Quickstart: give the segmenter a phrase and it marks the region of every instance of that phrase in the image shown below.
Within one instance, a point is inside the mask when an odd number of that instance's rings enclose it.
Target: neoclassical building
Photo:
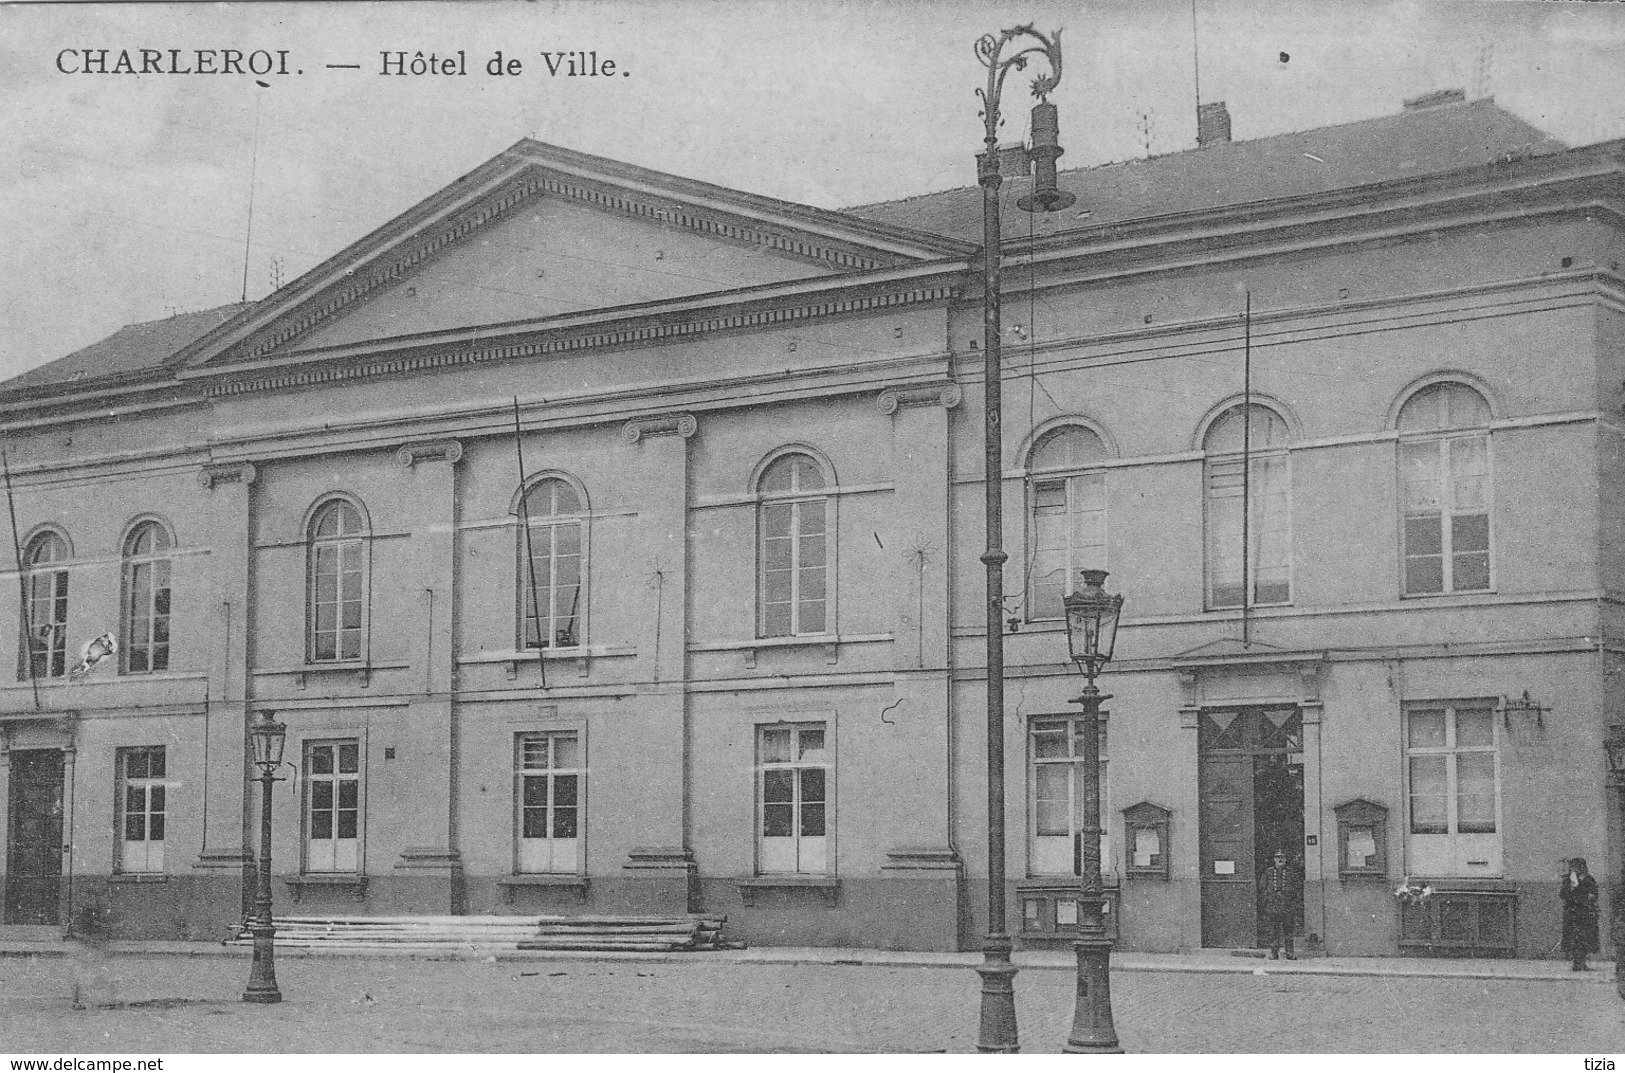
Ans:
[[[1075,924],[1081,759],[1060,598],[1088,566],[1126,597],[1101,759],[1112,926],[1123,949],[1167,951],[1257,943],[1256,873],[1279,847],[1302,872],[1304,946],[1337,954],[1549,952],[1557,942],[1559,862],[1584,855],[1607,887],[1622,847],[1604,786],[1603,734],[1624,719],[1625,301],[1622,143],[1565,148],[1489,102],[1443,92],[1373,120],[1238,143],[1210,108],[1198,149],[1061,174],[1075,207],[1031,218],[1014,207],[1027,181],[1005,182],[1004,473],[983,473],[979,190],[972,187],[839,211],[812,209],[525,140],[262,300],[134,326],[0,386],[0,427],[16,520],[18,585],[1,586],[0,783],[5,927],[58,926],[84,905],[105,905],[120,935],[216,938],[241,917],[258,824],[244,755],[246,722],[268,711],[288,725],[288,779],[275,788],[278,911],[365,914],[684,913],[727,915],[729,936],[753,942],[960,950],[986,929],[983,481],[1005,482],[1009,927],[1026,946],[1066,940]],[[1407,877],[1436,893],[1408,908],[1393,893]],[[117,653],[80,666],[98,636]]]

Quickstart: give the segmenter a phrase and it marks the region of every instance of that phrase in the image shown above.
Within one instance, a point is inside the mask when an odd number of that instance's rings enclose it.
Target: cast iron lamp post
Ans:
[[[984,963],[977,970],[982,979],[978,1051],[1011,1053],[1019,1050],[1013,987],[1012,942],[1007,931],[1005,879],[1004,726],[1003,628],[1005,612],[1003,569],[1008,557],[1003,548],[1000,308],[1002,244],[999,195],[1001,154],[1024,167],[1030,162],[1036,165],[1035,190],[1017,201],[1025,212],[1056,211],[1073,203],[1073,195],[1057,190],[1055,161],[1059,154],[1057,109],[1045,99],[1061,79],[1060,31],[1048,38],[1027,24],[980,37],[974,51],[987,72],[987,88],[976,90],[983,103],[985,150],[977,156],[978,182],[983,191],[984,237],[983,249],[985,513],[986,549],[980,558],[986,569],[988,871],[989,927],[983,943]],[[1032,148],[1000,151],[997,144],[1001,88],[1010,69],[1022,70],[1032,56],[1043,55],[1051,73],[1033,79],[1032,92],[1039,100],[1032,113]],[[1034,41],[1004,57],[1005,47],[1023,37]]]
[[[256,1003],[279,1003],[282,999],[274,969],[274,928],[272,920],[271,866],[272,788],[277,768],[281,766],[286,737],[286,725],[274,720],[271,713],[265,711],[250,727],[254,763],[258,768],[262,790],[258,880],[250,927],[253,941],[252,967],[248,985],[242,996],[242,1001]]]
[[[1107,571],[1083,569],[1084,588],[1063,596],[1070,654],[1088,680],[1082,694],[1073,700],[1083,708],[1083,820],[1080,831],[1083,897],[1079,901],[1079,936],[1074,945],[1077,961],[1076,998],[1072,1028],[1063,1050],[1067,1053],[1122,1053],[1113,1022],[1109,982],[1109,958],[1112,944],[1104,926],[1105,899],[1103,891],[1100,854],[1101,835],[1099,761],[1099,716],[1101,703],[1111,696],[1100,692],[1094,682],[1102,666],[1111,660],[1124,597],[1103,591]]]
[[[1614,875],[1611,912],[1611,939],[1614,947],[1616,979],[1616,988],[1621,998],[1625,1000],[1625,853],[1621,853],[1615,861],[1610,862]],[[1620,839],[1625,842],[1625,727],[1612,727],[1604,740],[1609,766],[1607,785],[1615,794],[1620,812]]]

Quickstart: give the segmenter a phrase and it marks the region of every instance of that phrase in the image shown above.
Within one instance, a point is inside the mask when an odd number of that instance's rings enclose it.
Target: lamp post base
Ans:
[[[983,945],[984,963],[976,969],[982,980],[979,1036],[976,1049],[983,1053],[1019,1053],[1019,1042],[1013,986],[1013,979],[1017,971],[1011,960],[1012,943],[1006,935],[989,935]]]
[[[1073,1024],[1062,1053],[1123,1053],[1114,1027],[1109,982],[1109,959],[1112,943],[1103,935],[1081,937],[1074,945],[1077,961],[1076,997]]]
[[[241,1000],[249,1003],[268,1004],[278,1003],[283,1000],[274,972],[274,950],[273,943],[274,929],[270,924],[257,923],[250,926],[253,934],[253,953],[250,979]]]

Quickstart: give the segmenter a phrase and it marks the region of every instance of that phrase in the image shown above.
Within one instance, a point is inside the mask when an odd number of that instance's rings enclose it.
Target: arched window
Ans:
[[[518,562],[518,593],[520,649],[575,647],[581,643],[580,630],[584,589],[583,550],[584,510],[580,495],[570,483],[558,478],[543,478],[530,485],[522,495],[529,525],[519,533]]]
[[[787,453],[775,459],[764,469],[758,481],[759,511],[759,633],[763,638],[825,633],[828,628],[827,604],[828,528],[829,503],[823,469],[807,454]]]
[[[1288,428],[1279,414],[1265,406],[1253,404],[1248,418],[1245,405],[1232,406],[1211,423],[1204,440],[1206,497],[1205,536],[1209,609],[1288,603],[1291,598],[1290,493],[1287,450]]]
[[[312,662],[361,660],[366,606],[366,524],[357,505],[345,499],[333,499],[321,505],[311,519],[308,540],[308,654]]]
[[[45,531],[30,539],[24,554],[25,586],[25,616],[24,629],[28,642],[28,658],[22,674],[24,678],[64,677],[67,673],[66,644],[68,616],[69,573],[63,565],[72,557],[67,542],[58,532]]]
[[[123,550],[123,593],[121,623],[123,669],[127,674],[166,670],[169,665],[170,643],[170,552],[172,541],[167,530],[157,520],[139,522],[126,537]]]
[[[1422,388],[1405,403],[1398,414],[1400,479],[1404,517],[1402,529],[1403,593],[1417,595],[1490,590],[1489,406],[1481,394],[1462,383],[1446,382]]]
[[[1026,605],[1028,621],[1063,618],[1062,596],[1072,591],[1082,569],[1107,569],[1105,479],[1103,472],[1087,470],[1108,457],[1098,434],[1083,426],[1069,425],[1050,430],[1037,440],[1028,458],[1028,560]]]

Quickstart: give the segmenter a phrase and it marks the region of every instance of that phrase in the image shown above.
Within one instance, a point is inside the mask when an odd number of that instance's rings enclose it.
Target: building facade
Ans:
[[[17,540],[18,585],[0,588],[14,673],[0,689],[5,926],[62,924],[87,904],[106,907],[120,935],[215,938],[243,917],[257,826],[244,729],[262,712],[288,724],[288,777],[275,788],[276,899],[281,914],[710,913],[749,943],[972,949],[986,927],[986,870],[980,193],[973,188],[838,212],[810,209],[524,141],[262,301],[137,326],[6,384],[0,406]],[[1004,441],[1009,928],[1028,946],[1066,940],[1075,922],[1082,775],[1060,598],[1084,567],[1104,568],[1126,600],[1102,745],[1104,852],[1113,929],[1124,949],[1167,951],[1257,944],[1257,872],[1283,847],[1304,878],[1300,932],[1308,947],[1338,954],[1550,952],[1558,940],[1560,862],[1583,855],[1608,887],[1622,843],[1604,788],[1604,732],[1622,721],[1625,334],[1620,143],[1566,149],[1492,105],[1445,93],[1378,120],[1062,174],[1079,205],[1049,218],[1020,215],[1006,183]],[[107,634],[118,651],[81,671],[90,640]],[[1393,893],[1407,879],[1436,893],[1408,908]]]

